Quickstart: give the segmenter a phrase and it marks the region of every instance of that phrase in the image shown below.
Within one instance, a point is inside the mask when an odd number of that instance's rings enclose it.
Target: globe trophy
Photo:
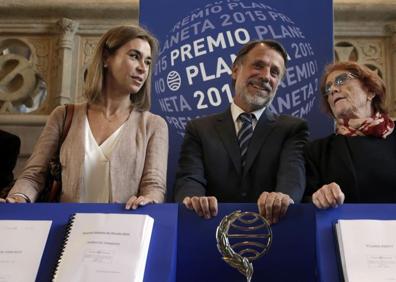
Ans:
[[[235,268],[246,277],[247,282],[250,282],[253,274],[253,261],[263,256],[269,250],[272,240],[272,231],[269,224],[266,219],[257,213],[253,212],[242,212],[238,210],[227,215],[223,218],[216,230],[217,247],[222,256],[223,260],[231,266]]]

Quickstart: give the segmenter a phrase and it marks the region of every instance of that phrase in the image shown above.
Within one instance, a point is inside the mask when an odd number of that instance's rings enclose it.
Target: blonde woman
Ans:
[[[150,105],[152,61],[157,51],[157,41],[144,29],[134,26],[119,26],[111,29],[100,39],[86,77],[85,96],[88,102],[74,105],[74,113],[70,129],[60,151],[60,161],[62,165],[62,186],[61,202],[126,203],[126,209],[136,208],[140,205],[163,202],[166,189],[166,177],[168,146],[168,129],[164,119],[149,112]],[[4,201],[11,202],[34,202],[43,188],[46,178],[48,162],[56,150],[63,124],[65,113],[65,106],[59,106],[52,112],[29,160],[25,169]]]

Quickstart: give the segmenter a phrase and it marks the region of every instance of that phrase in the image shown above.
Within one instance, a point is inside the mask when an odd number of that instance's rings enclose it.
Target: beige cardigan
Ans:
[[[113,151],[110,161],[110,170],[112,198],[114,202],[125,203],[132,195],[148,195],[158,202],[163,202],[166,189],[166,177],[168,150],[168,128],[164,119],[147,111],[141,112],[133,110],[120,134],[120,139]],[[10,193],[23,193],[34,203],[44,184],[47,171],[47,165],[56,148],[62,126],[65,113],[65,106],[59,106],[51,113],[41,135],[23,172],[16,182]],[[84,135],[87,104],[75,104],[73,120],[68,135],[61,148],[60,159],[62,166],[62,182],[63,188],[61,198],[61,202],[80,202],[80,187],[83,182],[84,148]]]

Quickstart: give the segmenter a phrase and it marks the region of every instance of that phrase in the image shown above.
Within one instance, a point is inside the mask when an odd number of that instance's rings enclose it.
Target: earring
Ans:
[[[109,66],[105,63],[103,67],[106,68]]]

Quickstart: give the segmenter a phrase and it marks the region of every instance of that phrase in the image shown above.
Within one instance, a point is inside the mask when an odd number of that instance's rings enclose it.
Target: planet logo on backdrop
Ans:
[[[233,89],[231,83],[231,66],[236,54],[242,45],[252,40],[259,39],[273,39],[281,42],[289,54],[290,60],[287,66],[286,74],[270,107],[276,113],[290,114],[297,117],[306,118],[314,107],[320,74],[315,55],[315,51],[299,26],[287,14],[261,2],[237,1],[228,0],[214,2],[195,9],[174,22],[173,26],[162,41],[158,59],[154,67],[154,98],[153,108],[166,119],[171,130],[182,136],[188,120],[214,113],[220,112],[227,108],[233,99]]]
[[[179,89],[181,85],[181,78],[178,72],[176,71],[171,71],[167,76],[167,83],[168,87],[171,91],[175,91],[179,90]]]

